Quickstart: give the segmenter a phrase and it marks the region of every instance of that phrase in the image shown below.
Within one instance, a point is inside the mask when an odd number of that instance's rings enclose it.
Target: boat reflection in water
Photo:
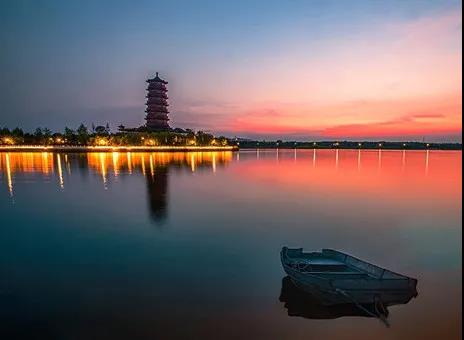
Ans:
[[[400,304],[407,304],[417,293],[413,293],[405,291],[403,295],[396,294],[392,300],[384,299],[376,299],[373,293],[372,303],[359,303],[334,292],[329,303],[320,297],[328,293],[322,292],[314,285],[309,290],[307,286],[305,291],[296,286],[289,276],[285,276],[282,280],[282,286],[279,300],[285,303],[284,307],[287,309],[288,316],[297,316],[309,319],[334,319],[347,316],[377,318],[384,322],[387,327],[389,326],[387,318],[389,314],[388,307]]]
[[[386,318],[389,313],[387,307],[383,304],[369,304],[357,305],[353,303],[347,303],[346,300],[340,300],[340,304],[330,305],[325,305],[316,297],[299,289],[292,281],[290,277],[287,276],[282,279],[282,286],[279,300],[285,303],[284,307],[287,309],[288,316],[297,316],[309,319],[334,319],[347,316]]]

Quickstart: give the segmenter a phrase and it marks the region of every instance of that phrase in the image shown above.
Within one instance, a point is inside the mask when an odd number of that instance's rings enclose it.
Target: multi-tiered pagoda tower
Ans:
[[[170,130],[169,122],[168,114],[169,112],[167,108],[168,107],[167,98],[168,100],[167,91],[167,86],[168,82],[164,81],[158,76],[158,72],[156,72],[156,76],[153,78],[146,81],[148,83],[147,92],[147,99],[146,106],[147,104],[146,115],[146,126],[149,130],[156,131]]]

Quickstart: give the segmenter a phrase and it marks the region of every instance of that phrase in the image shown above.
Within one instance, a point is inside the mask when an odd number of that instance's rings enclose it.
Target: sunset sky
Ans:
[[[461,141],[462,121],[462,45],[462,18],[460,1],[186,1],[7,1],[0,2],[0,126],[21,126],[28,130],[40,126],[61,130],[66,125],[75,127],[80,123],[110,124],[114,130],[118,124],[137,127],[144,122],[145,79],[158,71],[169,83],[171,126],[206,130],[229,136],[275,139],[361,139]]]

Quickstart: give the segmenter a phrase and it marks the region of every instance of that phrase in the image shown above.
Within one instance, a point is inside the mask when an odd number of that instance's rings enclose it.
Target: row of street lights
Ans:
[[[340,146],[340,142],[336,142],[332,144],[336,147]],[[378,148],[382,148],[383,147],[383,143],[378,143]],[[363,144],[359,142],[357,146],[361,148]],[[317,146],[317,142],[313,142],[313,146],[315,147]],[[256,144],[259,149],[260,143],[261,142],[257,142]],[[296,141],[294,144],[295,148],[296,148],[298,144]],[[407,143],[403,143],[403,147],[407,147]],[[275,142],[276,146],[279,147],[279,142]],[[426,145],[427,148],[431,146],[430,145],[428,142]],[[236,142],[236,145],[239,146],[240,142]]]

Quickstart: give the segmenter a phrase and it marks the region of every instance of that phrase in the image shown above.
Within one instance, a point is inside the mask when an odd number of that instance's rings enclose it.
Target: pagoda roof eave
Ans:
[[[147,79],[146,81],[147,83],[151,83],[156,82],[164,84],[168,84],[168,82],[160,79],[158,77],[158,81],[156,78],[151,78],[153,79]]]
[[[158,72],[157,72],[155,77],[154,78],[150,78],[146,80],[147,83],[158,82],[156,83],[168,84],[168,82],[162,79],[158,76]]]

